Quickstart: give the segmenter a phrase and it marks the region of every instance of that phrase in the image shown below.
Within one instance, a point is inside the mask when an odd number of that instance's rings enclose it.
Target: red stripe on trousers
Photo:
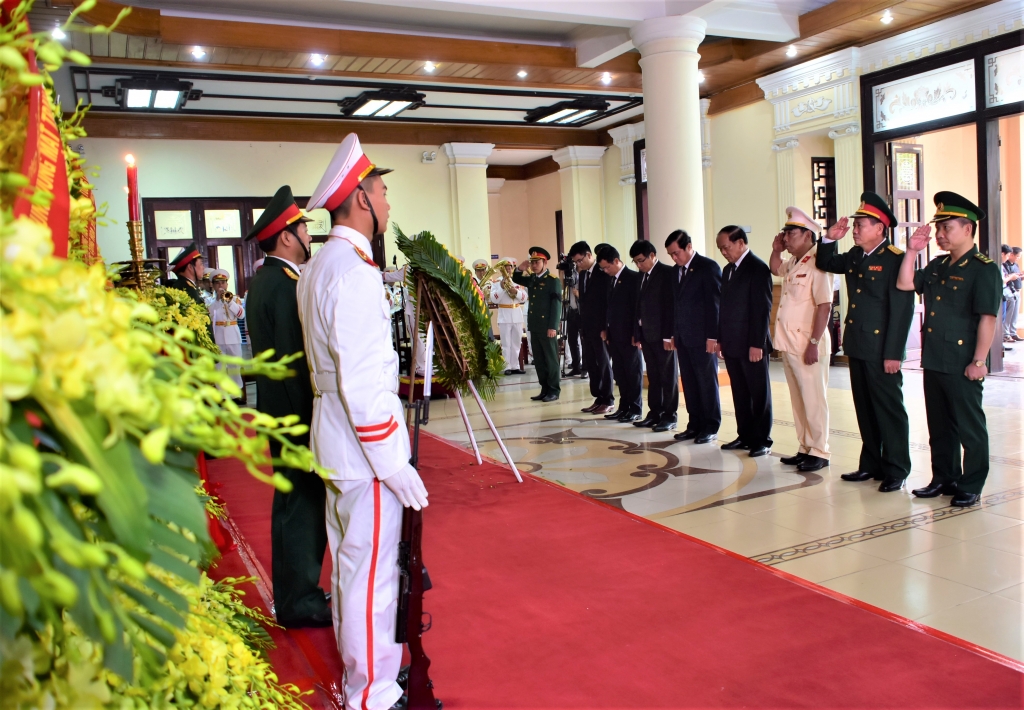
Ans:
[[[371,687],[374,680],[373,655],[373,615],[374,587],[379,541],[381,508],[380,489],[380,480],[375,478],[373,482],[374,510],[373,539],[369,578],[367,592],[367,610],[366,614],[367,632],[367,657],[368,663],[367,684],[363,691],[362,702],[362,710],[368,710],[368,699]]]

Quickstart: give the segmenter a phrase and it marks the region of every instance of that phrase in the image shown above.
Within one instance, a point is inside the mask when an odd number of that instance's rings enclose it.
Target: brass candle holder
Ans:
[[[162,273],[165,262],[163,259],[149,259],[145,258],[142,220],[132,220],[127,222],[131,260],[116,263],[113,265],[126,267],[120,270],[119,286],[140,290],[152,287],[156,280]]]

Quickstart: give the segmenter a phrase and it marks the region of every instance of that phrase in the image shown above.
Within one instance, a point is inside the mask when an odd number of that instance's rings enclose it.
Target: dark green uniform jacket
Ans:
[[[875,361],[904,359],[909,330],[913,319],[914,305],[914,293],[897,290],[896,283],[903,253],[886,239],[867,257],[861,247],[855,246],[846,253],[838,254],[838,242],[827,243],[823,241],[817,248],[816,267],[827,272],[845,274],[849,304],[844,324],[843,351],[848,357]]]
[[[193,301],[201,307],[203,312],[209,317],[209,313],[201,290],[187,278],[177,277],[167,280],[166,287],[183,291],[190,296]],[[212,319],[208,326],[208,331],[211,342],[215,342],[212,323]]]
[[[530,332],[545,332],[550,329],[558,330],[560,326],[562,303],[562,288],[561,281],[548,271],[538,275],[515,270],[512,276],[514,282],[528,288],[529,296],[529,303],[527,327]]]
[[[975,246],[954,263],[948,254],[935,258],[922,269],[915,271],[914,287],[924,298],[925,313],[923,334],[922,369],[961,375],[973,360],[977,338],[978,325],[982,315],[998,315],[1001,306],[1002,280],[999,266],[992,259],[979,253]]]

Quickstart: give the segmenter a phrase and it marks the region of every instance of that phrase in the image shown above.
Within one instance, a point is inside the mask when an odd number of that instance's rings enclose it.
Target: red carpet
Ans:
[[[433,628],[424,638],[437,695],[448,710],[464,708],[1020,708],[1024,702],[1024,677],[1016,664],[882,613],[687,537],[666,530],[532,477],[517,485],[506,468],[488,463],[474,467],[470,453],[427,435],[421,442],[421,471],[431,495],[424,526],[424,556],[435,588],[425,596],[425,608],[433,614]],[[270,569],[269,515],[271,494],[231,461],[214,461],[209,467],[233,518],[266,571]],[[329,630],[288,634],[273,660],[305,649],[304,657],[281,659],[278,674],[307,688],[318,673],[326,678],[340,666]]]

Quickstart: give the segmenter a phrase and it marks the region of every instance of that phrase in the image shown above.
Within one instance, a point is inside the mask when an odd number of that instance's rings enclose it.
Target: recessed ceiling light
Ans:
[[[433,73],[437,66],[433,63],[428,61],[425,64],[423,68],[428,73]]]
[[[58,40],[62,40],[66,38],[66,34],[58,27],[52,31],[51,35],[53,39]]]
[[[525,70],[520,70],[516,75],[520,78],[525,78],[529,75],[528,74]]]
[[[890,9],[886,9],[883,15],[880,19],[882,23],[887,25],[891,23],[894,19]]]
[[[553,105],[537,107],[526,113],[524,119],[527,123],[546,124],[574,124],[583,119],[608,110],[609,105],[607,101],[594,98],[583,98],[575,100],[559,102]]]
[[[705,76],[703,72],[702,71],[698,71],[698,83],[703,83],[705,80]]]
[[[609,85],[612,81],[612,75],[608,72],[604,72],[601,77],[601,82],[606,85]]]
[[[325,56],[318,54],[312,54],[310,57],[310,61],[313,65],[317,66],[321,66],[325,60]]]
[[[560,122],[561,120],[578,113],[580,109],[574,108],[564,108],[557,111],[537,120],[537,123],[545,123]]]
[[[406,89],[400,90],[384,90],[364,92],[357,96],[342,100],[339,104],[342,114],[349,117],[374,118],[391,118],[406,110],[414,110],[425,104],[425,95]]]
[[[790,45],[786,52],[786,57],[795,57],[797,54],[797,49],[795,45]]]
[[[200,47],[195,47],[191,52],[192,56],[196,59],[200,59],[206,55],[206,52]]]

